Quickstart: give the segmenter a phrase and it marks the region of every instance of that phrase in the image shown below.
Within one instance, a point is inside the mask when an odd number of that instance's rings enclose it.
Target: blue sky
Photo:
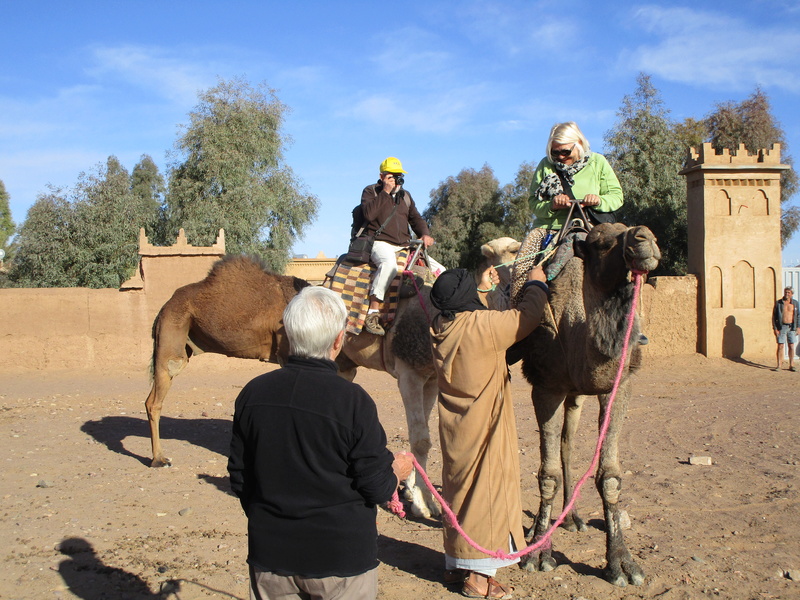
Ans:
[[[800,0],[735,0],[724,2],[604,2],[577,0],[567,3],[508,0],[451,2],[433,0],[392,3],[329,0],[325,2],[228,1],[116,2],[17,2],[1,1],[0,72],[0,177],[10,195],[13,220],[21,224],[31,204],[48,186],[73,187],[82,171],[92,171],[113,153],[130,171],[143,154],[150,154],[163,171],[170,162],[168,154],[199,93],[223,79],[242,77],[254,85],[265,81],[291,109],[283,131],[293,139],[286,153],[287,162],[322,206],[317,220],[292,250],[296,254],[335,256],[346,250],[351,209],[359,200],[362,187],[376,180],[379,162],[388,155],[400,157],[408,173],[405,184],[422,210],[440,182],[466,168],[492,167],[502,186],[512,181],[522,161],[539,161],[552,123],[577,120],[595,150],[603,152],[604,134],[613,127],[623,96],[633,93],[640,70],[651,75],[674,119],[702,118],[720,102],[746,99],[759,84],[771,99],[773,112],[785,131],[790,153],[800,167]],[[800,264],[800,234],[784,249],[784,266]]]

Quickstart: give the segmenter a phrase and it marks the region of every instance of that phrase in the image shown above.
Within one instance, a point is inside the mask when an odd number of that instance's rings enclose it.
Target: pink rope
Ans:
[[[390,511],[403,519],[406,515],[402,501],[398,498],[400,497],[396,489],[391,499],[388,504]]]
[[[416,291],[416,296],[426,316],[427,321],[430,326],[431,318],[426,305],[422,296],[418,285],[417,285],[415,272],[414,274],[413,271],[407,269],[402,273],[410,279]]]
[[[538,549],[549,547],[550,539],[553,533],[571,511],[578,497],[582,487],[597,467],[603,443],[606,437],[612,412],[612,407],[623,375],[629,343],[632,331],[641,284],[641,272],[633,271],[635,284],[633,300],[629,314],[622,356],[611,392],[598,439],[593,459],[589,467],[577,484],[570,499],[561,514],[540,539],[522,550],[509,555],[502,550],[492,551],[484,548],[470,538],[460,525],[455,514],[445,500],[436,490],[419,464],[414,457],[414,465],[428,488],[442,507],[448,520],[453,528],[475,549],[482,553],[495,558],[506,560],[515,560]]]

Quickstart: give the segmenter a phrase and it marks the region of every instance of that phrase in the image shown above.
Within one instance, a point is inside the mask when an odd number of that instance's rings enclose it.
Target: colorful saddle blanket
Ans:
[[[323,284],[340,294],[348,311],[346,332],[358,335],[363,328],[369,305],[370,279],[377,268],[370,263],[357,265],[344,261],[337,264],[336,269],[330,281]],[[393,320],[396,314],[399,300],[399,289],[408,257],[408,250],[403,250],[397,253],[398,274],[391,283],[387,292],[387,297],[381,310],[387,323]]]

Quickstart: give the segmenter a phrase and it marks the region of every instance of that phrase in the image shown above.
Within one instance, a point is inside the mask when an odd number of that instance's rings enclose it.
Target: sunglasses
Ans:
[[[551,151],[551,156],[555,158],[565,158],[571,155],[572,151],[574,150],[575,144],[571,148],[565,149],[555,150]]]

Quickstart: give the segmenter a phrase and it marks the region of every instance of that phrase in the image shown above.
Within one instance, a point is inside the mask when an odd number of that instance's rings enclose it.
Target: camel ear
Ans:
[[[509,252],[513,253],[517,253],[518,252],[520,247],[521,247],[521,243],[515,240],[510,244],[508,248]]]
[[[488,258],[493,257],[494,253],[490,245],[488,244],[483,244],[481,247],[481,254],[484,256]]]

